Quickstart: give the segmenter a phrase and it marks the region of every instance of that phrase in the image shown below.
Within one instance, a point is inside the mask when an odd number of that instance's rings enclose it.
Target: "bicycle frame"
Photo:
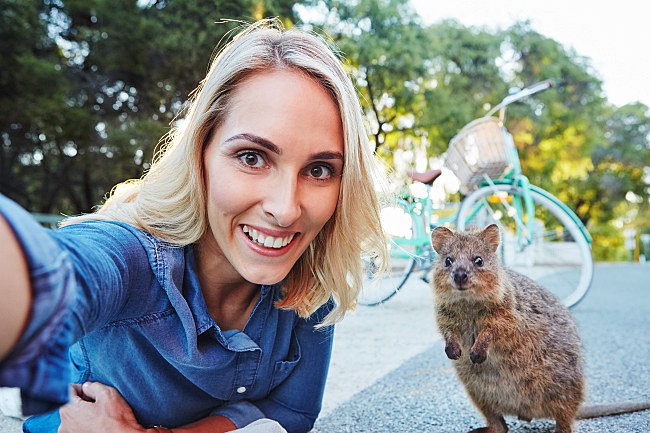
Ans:
[[[509,146],[511,169],[502,178],[492,179],[486,176],[480,187],[510,184],[520,187],[521,195],[514,198],[512,206],[517,217],[515,220],[518,226],[517,235],[517,242],[522,249],[531,244],[535,233],[533,217],[524,221],[524,215],[533,215],[535,206],[530,194],[531,188],[541,194],[548,196],[547,192],[531,184],[528,178],[522,172],[518,151],[512,139]],[[412,253],[405,251],[403,247],[408,246],[415,246],[419,251],[427,247],[429,240],[428,236],[433,226],[431,200],[429,196],[429,186],[427,186],[427,195],[422,199],[409,196],[409,207],[408,212],[418,216],[411,238],[406,239],[392,240],[391,245],[395,248],[391,253],[403,258],[410,257]],[[552,80],[546,80],[527,87],[514,94],[505,97],[502,101],[487,112],[485,116],[491,116],[498,111],[498,116],[500,123],[504,129],[507,107],[511,104],[552,87]],[[591,243],[591,238],[585,226],[564,203],[558,202],[574,220],[589,243]],[[452,216],[435,222],[439,225],[452,223],[456,218]],[[479,203],[470,215],[471,219],[483,209],[483,205]],[[504,199],[495,193],[496,197],[503,201]],[[427,250],[426,255],[430,254]]]
[[[451,223],[459,230],[495,223],[501,226],[505,238],[501,245],[502,259],[518,267],[515,256],[521,258],[519,265],[534,266],[537,277],[542,277],[548,272],[547,268],[558,269],[556,262],[547,258],[561,258],[560,269],[570,269],[577,278],[567,279],[565,274],[551,286],[558,290],[571,289],[570,295],[561,294],[562,300],[570,307],[582,299],[588,290],[593,272],[591,253],[591,238],[585,226],[570,208],[550,193],[530,183],[528,177],[523,174],[518,152],[513,140],[504,125],[508,105],[524,98],[552,87],[551,81],[547,80],[528,87],[505,98],[487,113],[485,121],[492,125],[492,135],[500,128],[503,134],[503,140],[499,141],[501,164],[483,172],[483,180],[478,179],[461,166],[451,165],[455,171],[458,166],[461,174],[454,173],[468,186],[465,197],[460,201],[452,214],[435,219],[437,211],[433,206],[430,194],[430,183],[424,183],[427,194],[423,197],[417,197],[411,194],[398,199],[393,208],[401,211],[411,222],[410,229],[390,239],[389,244],[391,258],[400,260],[396,268],[395,286],[383,295],[363,305],[377,305],[395,295],[413,272],[430,270],[437,255],[430,243],[430,233],[434,226]],[[454,159],[458,156],[463,141],[456,141]],[[470,127],[483,125],[482,118],[465,125]],[[579,260],[573,262],[564,255],[568,251]],[[506,174],[498,174],[502,166],[509,166]],[[545,230],[543,221],[550,221],[551,230]],[[506,248],[505,233],[509,233],[509,240]],[[421,278],[426,281],[428,275],[425,271]],[[371,265],[369,275],[375,275]],[[498,111],[498,119],[492,115]]]
[[[519,155],[517,149],[511,139],[510,144],[512,170],[501,179],[491,179],[487,178],[481,186],[510,183],[521,187],[524,204],[516,203],[515,207],[517,211],[517,215],[521,216],[524,209],[528,215],[532,215],[534,211],[534,205],[529,190],[534,189],[538,192],[548,197],[550,196],[546,191],[531,184],[527,176],[522,173]],[[498,104],[487,112],[485,116],[490,116],[499,111],[498,118],[503,128],[505,124],[507,106],[537,93],[547,90],[553,86],[552,80],[545,80],[529,86],[511,95],[507,96]],[[567,205],[561,202],[557,202],[567,213],[578,226],[586,240],[591,244],[591,237],[583,223]],[[524,240],[528,244],[532,243],[533,229],[533,221],[530,217],[526,223],[527,239]],[[523,226],[523,221],[518,220],[519,224]]]

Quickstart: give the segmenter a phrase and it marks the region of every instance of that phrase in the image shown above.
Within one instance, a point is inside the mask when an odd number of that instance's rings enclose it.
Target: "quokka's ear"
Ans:
[[[500,231],[499,227],[495,224],[491,224],[483,229],[482,234],[483,239],[490,245],[492,252],[496,252],[500,243]]]
[[[440,226],[433,229],[431,236],[431,243],[434,249],[438,253],[440,253],[442,245],[449,239],[453,237],[453,233],[450,229]]]

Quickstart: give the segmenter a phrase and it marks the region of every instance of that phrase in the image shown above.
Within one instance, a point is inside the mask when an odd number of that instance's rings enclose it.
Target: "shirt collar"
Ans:
[[[195,321],[197,336],[212,328],[221,333],[220,329],[208,311],[200,286],[197,274],[195,270],[195,264],[193,247],[190,245],[185,248],[185,259],[186,265],[182,293],[188,304]],[[280,283],[273,285],[260,285],[261,292],[258,304],[264,301],[270,295],[272,296],[274,289],[280,286]],[[252,313],[253,315],[257,309],[257,304]]]

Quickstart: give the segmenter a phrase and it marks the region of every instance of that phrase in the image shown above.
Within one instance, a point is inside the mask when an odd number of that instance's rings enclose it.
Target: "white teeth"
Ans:
[[[290,243],[294,236],[294,234],[286,237],[276,237],[265,235],[261,233],[256,230],[244,225],[243,228],[243,232],[248,234],[249,238],[258,244],[268,248],[273,248],[277,249],[285,246]]]

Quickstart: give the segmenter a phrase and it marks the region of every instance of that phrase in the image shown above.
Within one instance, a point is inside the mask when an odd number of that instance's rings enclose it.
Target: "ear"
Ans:
[[[482,230],[482,235],[483,239],[490,245],[492,252],[496,252],[500,243],[500,231],[499,227],[495,224],[491,224]]]
[[[447,228],[442,226],[434,228],[431,235],[431,243],[434,249],[438,253],[440,253],[442,245],[453,236],[453,232]]]

